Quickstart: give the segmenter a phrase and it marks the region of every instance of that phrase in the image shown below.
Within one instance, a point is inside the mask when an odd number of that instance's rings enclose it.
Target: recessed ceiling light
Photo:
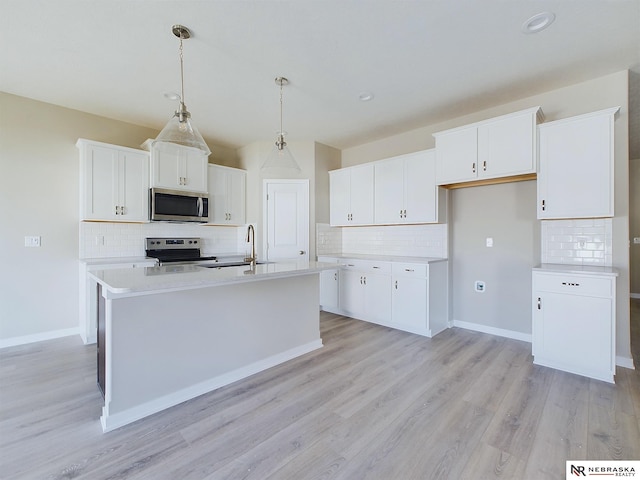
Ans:
[[[531,17],[523,23],[522,28],[522,32],[528,34],[537,33],[543,30],[553,23],[555,19],[555,14],[551,12],[542,12]]]
[[[374,94],[371,92],[363,92],[359,94],[359,99],[364,102],[366,102],[371,100],[374,98]]]

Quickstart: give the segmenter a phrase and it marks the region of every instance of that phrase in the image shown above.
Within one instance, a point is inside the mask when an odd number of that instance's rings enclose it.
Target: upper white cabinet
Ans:
[[[141,222],[148,221],[149,181],[149,157],[147,152],[83,139],[79,139],[76,145],[80,151],[80,220],[120,221],[125,222]]]
[[[239,169],[211,164],[208,164],[209,211],[209,223],[217,224],[240,225],[245,224],[246,184],[246,171]]]
[[[370,163],[329,172],[330,178],[330,223],[335,226],[356,225],[368,225],[373,224],[374,218],[374,165]]]
[[[440,132],[434,134],[436,145],[436,185],[445,185],[523,175],[536,173],[536,128],[538,121],[544,120],[540,106],[457,128]]]
[[[374,163],[374,183],[375,187],[374,220],[375,224],[394,224],[433,223],[439,221],[439,207],[444,207],[444,201],[439,200],[443,193],[435,184],[435,150],[426,150],[379,161]]]
[[[614,216],[614,117],[619,107],[609,109],[539,125],[539,146],[538,203],[537,210],[538,218],[544,219],[561,218],[608,217]]]
[[[208,156],[198,149],[179,145],[165,145],[160,149],[153,147],[148,139],[142,146],[149,149],[151,157],[151,176],[150,182],[152,187],[164,188],[168,189],[207,193],[207,176]]]

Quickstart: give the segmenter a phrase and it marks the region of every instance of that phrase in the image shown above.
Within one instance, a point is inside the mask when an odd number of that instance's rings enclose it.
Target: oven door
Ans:
[[[150,189],[150,220],[157,221],[194,222],[206,223],[208,220],[208,198],[205,194],[154,188]]]

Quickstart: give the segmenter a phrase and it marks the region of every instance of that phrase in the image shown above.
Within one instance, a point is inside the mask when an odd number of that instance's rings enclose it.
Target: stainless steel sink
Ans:
[[[197,266],[207,268],[221,268],[237,266],[250,266],[251,262],[238,261],[236,262],[223,262],[207,264],[201,264]],[[256,265],[268,264],[274,262],[268,262],[256,261]]]

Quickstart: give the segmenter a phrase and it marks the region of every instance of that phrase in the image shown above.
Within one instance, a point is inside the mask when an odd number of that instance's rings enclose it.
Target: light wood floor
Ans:
[[[72,337],[0,350],[0,479],[255,479],[262,480],[343,479],[415,480],[436,479],[562,479],[567,459],[640,459],[640,372],[618,368],[616,386],[533,365],[528,343],[453,328],[431,339],[324,313],[321,323],[324,348],[115,431],[102,435],[99,420],[102,401],[95,384],[95,346],[84,346],[78,338]],[[636,323],[640,308],[634,305]]]

